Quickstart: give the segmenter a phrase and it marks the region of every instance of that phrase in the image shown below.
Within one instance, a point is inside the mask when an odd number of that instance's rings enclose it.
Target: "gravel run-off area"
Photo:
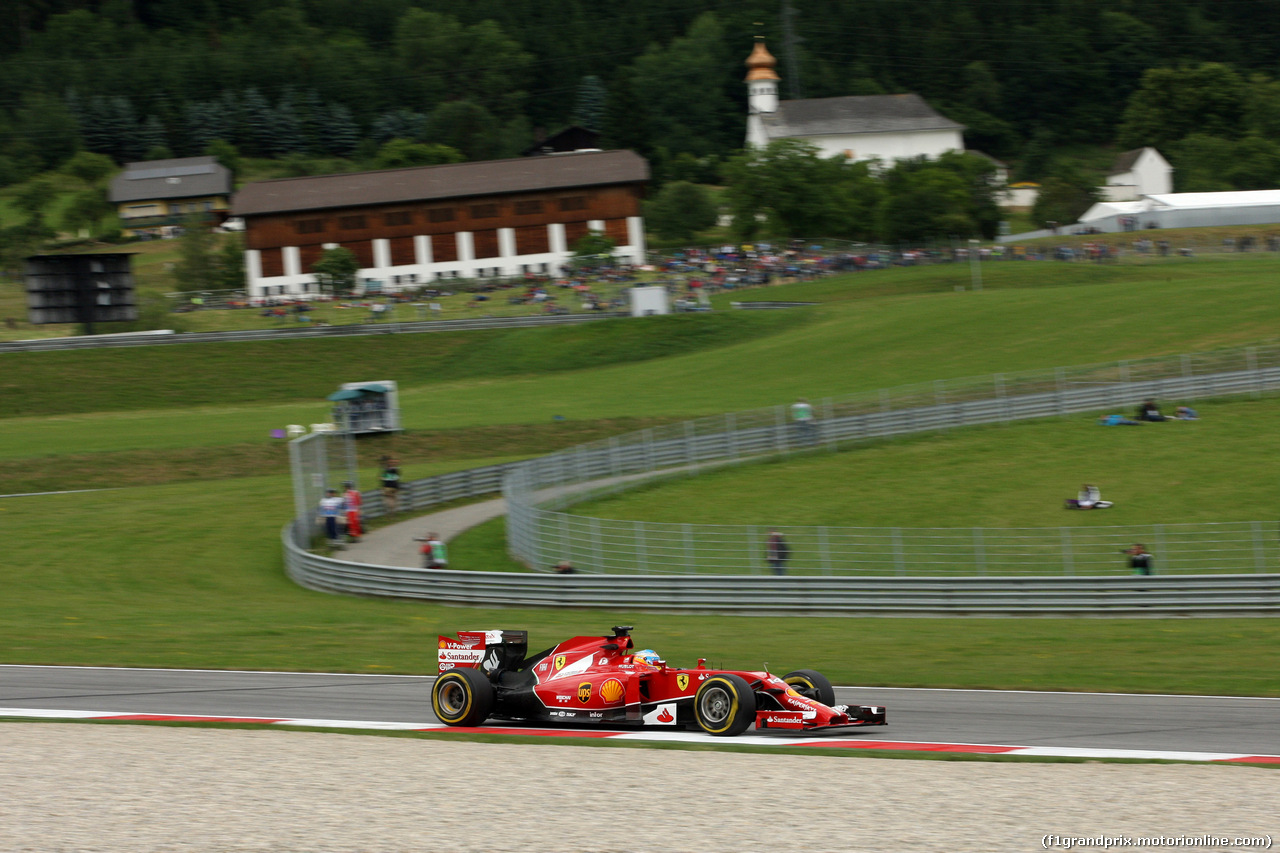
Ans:
[[[1276,836],[1280,828],[1280,777],[1275,770],[1244,766],[910,760],[587,746],[493,744],[326,733],[40,723],[0,723],[0,851],[162,853],[328,853],[545,851],[549,853],[676,853],[680,851],[949,851],[1027,851],[1043,849],[1044,836]]]

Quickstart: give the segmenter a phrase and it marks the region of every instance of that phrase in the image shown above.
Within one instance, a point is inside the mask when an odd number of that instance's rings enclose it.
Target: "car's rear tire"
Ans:
[[[708,677],[700,686],[695,696],[694,708],[696,721],[704,731],[717,736],[731,736],[739,734],[751,725],[756,716],[756,697],[746,680],[732,673]]]
[[[438,677],[433,687],[432,698],[433,711],[440,721],[450,726],[476,726],[484,722],[492,711],[494,700],[494,689],[484,674],[474,669],[460,667]]]
[[[803,696],[832,707],[835,703],[835,693],[830,681],[820,673],[814,670],[802,669],[788,673],[782,678],[785,682]]]

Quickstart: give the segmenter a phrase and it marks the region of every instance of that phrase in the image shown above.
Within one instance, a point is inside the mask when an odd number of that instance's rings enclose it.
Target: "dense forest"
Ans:
[[[743,63],[755,35],[764,35],[779,61],[782,98],[916,91],[967,128],[966,144],[1013,163],[1018,178],[1087,185],[1054,155],[1070,146],[1156,146],[1178,166],[1179,189],[1259,188],[1280,181],[1280,0],[747,0],[546,0],[542,2],[406,0],[9,0],[0,34],[0,186],[18,183],[87,151],[116,161],[206,153],[215,145],[252,158],[340,158],[380,166],[513,156],[539,137],[573,123],[601,131],[605,146],[633,148],[653,160],[658,181],[720,182],[733,171],[732,157],[742,144],[746,106]]]

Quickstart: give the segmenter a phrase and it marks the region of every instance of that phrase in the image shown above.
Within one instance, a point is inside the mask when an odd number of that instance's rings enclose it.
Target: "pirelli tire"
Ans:
[[[835,697],[834,688],[826,677],[817,671],[805,669],[788,672],[783,678],[785,682],[803,696],[829,706],[835,706]]]
[[[437,678],[432,690],[432,704],[435,715],[446,725],[471,727],[480,725],[488,718],[494,706],[494,688],[485,675],[476,669],[458,668],[442,674]]]
[[[730,673],[708,677],[700,686],[695,696],[694,707],[696,723],[707,733],[717,736],[732,736],[740,734],[754,722],[756,715],[756,695],[746,680]]]

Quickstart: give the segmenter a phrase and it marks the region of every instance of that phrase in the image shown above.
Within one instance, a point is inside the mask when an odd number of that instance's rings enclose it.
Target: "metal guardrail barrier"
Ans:
[[[1191,401],[1216,396],[1263,393],[1280,387],[1280,346],[917,385],[858,397],[825,400],[813,407],[819,417],[808,426],[792,423],[784,406],[686,422],[583,445],[521,464],[506,482],[508,543],[514,556],[533,567],[546,567],[566,559],[583,571],[610,574],[711,574],[764,572],[766,529],[756,526],[680,524],[594,518],[566,511],[571,505],[636,486],[638,479],[694,475],[703,467],[839,447],[876,438],[1101,410],[1127,410],[1146,397]],[[988,528],[925,529],[790,526],[779,528],[792,549],[788,570],[791,574],[883,576],[926,575],[980,576],[1117,574],[1126,571],[1117,551],[1136,541],[1156,548],[1160,573],[1276,572],[1280,551],[1275,520],[1231,524],[1175,524],[1097,528],[992,529]]]
[[[304,587],[341,594],[406,598],[468,606],[641,609],[696,613],[858,616],[862,615],[1037,616],[1105,615],[1119,617],[1273,615],[1280,612],[1280,575],[1227,575],[1065,578],[879,578],[839,577],[561,575],[432,570],[356,564],[312,554],[297,546],[286,529],[283,539],[288,576]]]
[[[572,324],[630,316],[620,312],[598,312],[589,314],[554,315],[501,318],[462,319],[319,326],[236,331],[170,334],[144,333],[25,340],[0,342],[0,352],[41,351],[199,343],[236,342],[301,338],[318,338],[407,333],[421,333],[498,328]]]
[[[885,435],[1060,414],[1122,404],[1153,394],[1193,398],[1268,391],[1280,387],[1280,350],[1246,350],[1010,376],[902,388],[872,397],[879,410],[847,415],[846,407],[866,407],[868,398],[823,401],[824,423],[811,435],[786,422],[783,407],[641,431],[535,460],[429,478],[408,484],[411,508],[492,493],[505,475],[507,496],[522,493],[528,501],[515,509],[533,523],[534,541],[556,550],[535,555],[534,566],[547,566],[563,557],[566,542],[585,541],[600,555],[631,562],[627,567],[569,575],[430,570],[351,563],[307,551],[314,528],[309,508],[284,529],[285,562],[290,577],[305,587],[342,594],[414,598],[465,605],[628,608],[690,612],[860,615],[1067,616],[1271,615],[1280,612],[1280,574],[1275,574],[1277,522],[1157,526],[1153,528],[1063,528],[1053,550],[1036,552],[1033,570],[1008,566],[1005,539],[1043,539],[1046,531],[962,529],[924,531],[932,542],[923,563],[908,559],[906,530],[892,528],[860,531],[866,537],[878,536],[888,570],[877,576],[862,558],[838,573],[829,528],[806,528],[828,547],[828,564],[807,566],[797,555],[787,576],[722,573],[716,565],[704,565],[687,574],[666,574],[652,536],[657,527],[622,521],[651,555],[639,560],[636,542],[612,542],[598,529],[577,538],[564,526],[577,516],[546,510],[658,476]],[[1121,542],[1152,541],[1162,556],[1157,577],[1119,576],[1115,539]],[[763,545],[758,528],[738,528],[752,545],[745,563],[734,558],[732,572],[759,563]],[[1107,565],[1091,575],[1086,544],[1093,535],[1106,551]],[[678,530],[678,546],[666,556],[689,554],[690,525],[667,525]],[[1046,576],[1046,555],[1063,560],[1062,577]],[[371,514],[381,513],[381,495],[369,492],[366,507]],[[970,399],[979,385],[998,391],[994,399]],[[901,408],[903,401],[919,402],[928,387],[933,405]],[[1178,375],[1157,375],[1172,362],[1180,366]],[[1099,384],[1098,376],[1113,374],[1125,381]],[[965,562],[965,555],[983,557],[982,569]],[[535,489],[532,480],[534,470],[548,476]],[[1219,367],[1216,373],[1196,372],[1197,364]],[[855,547],[861,555],[875,551],[864,541]],[[324,433],[296,441],[325,440]],[[1010,395],[1009,388],[1038,391]]]

